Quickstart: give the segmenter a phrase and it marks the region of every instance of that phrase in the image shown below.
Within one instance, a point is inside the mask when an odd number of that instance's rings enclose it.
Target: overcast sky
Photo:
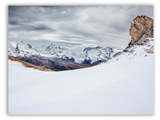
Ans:
[[[27,41],[31,43],[41,44],[46,43],[52,42],[59,45],[69,45],[92,44],[103,45],[107,46],[114,47],[121,49],[125,48],[131,39],[129,35],[129,30],[131,23],[137,15],[145,15],[153,19],[153,6],[8,6],[8,40],[16,40]]]

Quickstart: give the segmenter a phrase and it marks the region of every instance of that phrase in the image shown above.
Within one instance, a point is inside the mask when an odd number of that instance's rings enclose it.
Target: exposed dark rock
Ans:
[[[90,60],[85,59],[82,63],[82,64],[86,64],[91,65],[91,60],[89,59]]]
[[[17,53],[20,53],[20,50],[18,49],[18,45],[17,43],[15,50]]]
[[[27,44],[29,48],[31,48],[33,47],[29,44]]]
[[[129,52],[129,50],[125,49],[124,48],[123,52]]]
[[[114,55],[112,56],[115,57],[121,54],[123,52],[119,52]]]

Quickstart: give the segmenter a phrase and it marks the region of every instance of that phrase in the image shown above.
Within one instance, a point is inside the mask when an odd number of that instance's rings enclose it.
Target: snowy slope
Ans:
[[[136,55],[131,59],[127,52],[122,55],[118,56],[118,60],[115,58],[111,59],[110,62],[89,68],[81,69],[72,71],[58,72],[44,72],[32,69],[33,68],[26,68],[21,65],[21,63],[15,62],[9,60],[9,64],[8,95],[8,110],[9,114],[153,114],[153,54],[144,53]],[[140,48],[134,49],[140,51]]]
[[[125,52],[120,52],[120,55],[115,56],[117,57],[112,57],[111,60],[110,60],[107,62],[108,64],[112,62],[114,62],[119,60],[123,61],[121,60],[127,60],[125,59],[130,60],[134,60],[136,58],[145,56],[143,57],[145,57],[152,55],[153,55],[154,47],[154,42],[153,38],[147,38],[147,42],[144,43],[144,45],[134,45],[129,47],[125,49]],[[148,51],[153,51],[149,53],[148,52]]]

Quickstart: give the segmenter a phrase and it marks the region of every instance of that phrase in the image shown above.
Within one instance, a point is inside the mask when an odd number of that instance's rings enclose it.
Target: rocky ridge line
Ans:
[[[127,47],[121,52],[116,53],[112,58],[110,58],[106,61],[104,62],[109,62],[109,61],[114,59],[117,60],[118,60],[118,59],[122,54],[127,58],[131,59],[131,57],[139,55],[140,57],[143,53],[146,58],[147,54],[153,54],[154,52],[154,47],[153,34],[154,36],[153,31],[153,19],[150,18],[146,16],[142,15],[143,16],[137,16],[134,20],[133,19],[134,23],[131,23],[130,32],[131,40]]]

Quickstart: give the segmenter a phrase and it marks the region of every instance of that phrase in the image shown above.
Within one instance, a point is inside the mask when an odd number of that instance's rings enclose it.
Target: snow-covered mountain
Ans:
[[[8,51],[8,55],[11,56],[15,57],[20,56],[26,56],[28,57],[32,55],[35,55],[47,57],[54,58],[62,60],[65,60],[81,64],[91,64],[98,61],[103,61],[109,58],[115,54],[118,50],[114,48],[110,47],[105,47],[94,45],[84,45],[69,47],[60,46],[53,44],[38,46],[33,46],[29,44],[22,41],[18,42],[19,41],[9,41]]]
[[[100,60],[102,61],[107,59],[113,55],[117,49],[109,47],[105,47],[92,45],[84,45],[69,47],[60,46],[53,44],[49,44],[51,45],[45,45],[47,46],[42,45],[41,47],[36,47],[37,51],[42,54],[51,55],[52,55],[52,57],[58,58],[66,60],[68,60],[78,63],[82,64],[81,63],[89,62],[92,63]]]
[[[15,57],[20,56],[27,56],[34,55],[38,54],[36,49],[34,48],[29,44],[22,41],[18,42],[19,41],[8,41],[8,55],[11,56]]]

